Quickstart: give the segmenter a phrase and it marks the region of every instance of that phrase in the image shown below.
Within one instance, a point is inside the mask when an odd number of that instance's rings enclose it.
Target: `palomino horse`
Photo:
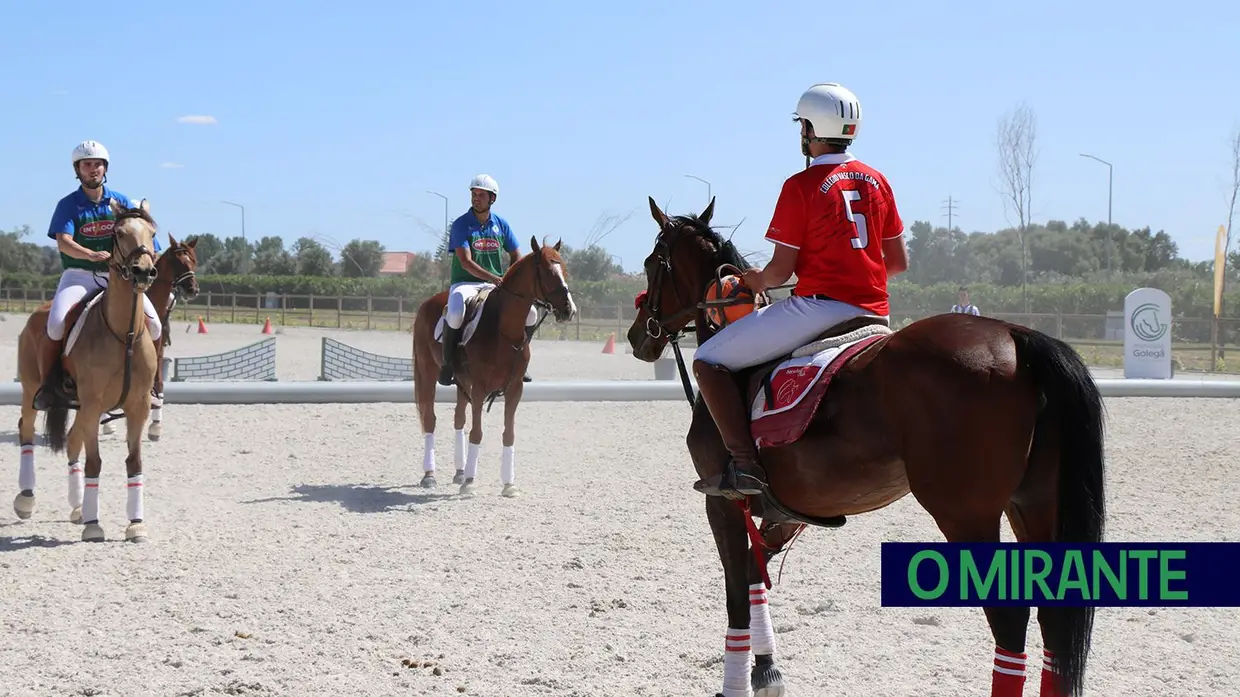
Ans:
[[[800,386],[805,406],[785,411],[781,424],[762,413],[763,405],[788,398],[771,392],[769,375],[788,355],[742,372],[736,377],[760,417],[751,423],[769,484],[763,494],[740,501],[708,495],[705,506],[725,575],[728,634],[724,674],[725,694],[782,695],[784,682],[773,661],[774,641],[766,599],[766,563],[806,524],[838,528],[848,516],[879,510],[912,493],[949,542],[998,542],[1004,512],[1020,542],[1100,542],[1104,524],[1103,402],[1086,365],[1068,345],[1031,329],[990,318],[959,314],[926,317],[892,333],[883,318],[869,317],[823,328],[817,343],[798,355],[815,356],[822,346],[845,346],[817,384],[830,384],[823,392]],[[706,320],[706,290],[723,267],[750,268],[732,244],[709,227],[714,201],[699,215],[669,217],[649,200],[658,229],[652,254],[645,259],[648,288],[637,300],[638,314],[627,334],[635,357],[650,363],[693,322],[700,345],[716,332]],[[1041,697],[1076,695],[1081,690],[1095,612],[1089,607],[1040,607],[1037,614],[1045,649]],[[1022,695],[1028,607],[986,607],[985,612],[996,647],[991,695],[1005,697]],[[687,445],[698,475],[704,480],[728,469],[730,458],[704,401],[695,400]],[[750,515],[763,517],[763,532],[756,530]]]
[[[156,277],[153,249],[156,228],[145,201],[131,210],[113,200],[111,206],[115,216],[107,289],[87,295],[68,315],[65,326],[71,329],[65,345],[64,371],[77,384],[77,413],[67,439],[71,520],[84,523],[83,541],[103,541],[106,535],[99,524],[98,485],[102,462],[99,451],[100,416],[116,408],[122,408],[127,428],[128,515],[130,523],[125,532],[126,540],[145,541],[148,534],[142,516],[143,505],[142,431],[150,411],[151,395],[156,369],[156,346],[149,336],[142,295]],[[35,510],[33,457],[36,413],[32,401],[41,384],[38,364],[39,344],[46,339],[47,311],[41,308],[31,315],[19,336],[18,361],[23,393],[19,426],[22,460],[21,490],[13,504],[19,518],[29,518]],[[68,408],[56,407],[45,413],[45,436],[52,452],[65,452]],[[80,459],[83,446],[87,452],[84,473]]]
[[[479,293],[467,306],[462,331],[462,344],[457,353],[454,459],[456,466],[455,484],[460,484],[460,494],[472,494],[482,434],[482,411],[485,401],[503,395],[505,420],[501,469],[502,495],[510,497],[520,495],[515,483],[515,414],[524,389],[523,377],[531,357],[525,321],[534,302],[550,304],[557,322],[568,322],[578,312],[567,285],[565,265],[559,253],[562,244],[540,247],[532,236],[531,253],[518,260],[505,273],[499,286]],[[420,484],[427,489],[436,486],[434,461],[435,401],[438,374],[442,361],[442,347],[437,335],[443,324],[448,294],[445,290],[427,299],[418,309],[413,334],[414,389],[424,440],[424,476]],[[465,405],[472,406],[472,427],[469,434],[468,459],[464,452]]]
[[[157,369],[152,396],[150,423],[147,434],[151,441],[158,441],[162,435],[162,417],[164,382],[164,350],[171,342],[172,333],[169,329],[170,313],[178,299],[192,300],[200,293],[195,271],[197,267],[196,250],[197,236],[180,243],[169,233],[169,248],[161,254],[156,264],[157,276],[146,293],[159,315],[163,331],[161,339],[157,344]]]

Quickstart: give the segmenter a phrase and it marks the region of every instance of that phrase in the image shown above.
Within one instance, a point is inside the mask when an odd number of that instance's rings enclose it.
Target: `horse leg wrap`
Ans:
[[[99,515],[99,477],[84,477],[84,494],[82,508],[82,521],[84,524],[97,523]]]
[[[456,429],[454,435],[455,440],[454,445],[454,465],[456,471],[462,471],[465,467],[465,461],[466,439],[464,429]]]
[[[996,646],[993,665],[991,697],[1022,697],[1026,676],[1026,654],[1011,652]]]
[[[150,419],[151,423],[162,423],[163,394],[153,394],[151,402]]]
[[[68,502],[70,509],[78,508],[83,506],[84,488],[84,470],[81,461],[74,460],[68,463]]]
[[[480,444],[469,443],[467,456],[465,466],[465,477],[468,479],[474,479],[476,476],[477,467],[480,451]]]
[[[514,483],[515,479],[515,451],[514,446],[503,446],[501,462],[501,483],[505,485]]]
[[[750,628],[752,639],[752,652],[757,655],[774,655],[776,644],[770,617],[765,585],[761,583],[749,585],[750,611]]]
[[[22,443],[20,449],[19,491],[33,491],[36,484],[36,477],[34,457],[34,445]]]
[[[424,472],[433,472],[435,468],[434,458],[435,454],[434,447],[434,433],[424,433],[424,451],[423,468]]]
[[[751,643],[749,629],[737,629],[729,627],[726,634],[724,664],[723,697],[751,697],[750,675]]]
[[[143,520],[144,511],[143,506],[144,474],[138,474],[127,479],[127,513],[128,517],[131,522],[139,522]]]
[[[1044,650],[1039,697],[1066,697],[1064,692],[1060,691],[1057,684],[1058,676],[1056,668],[1055,657],[1054,653],[1048,650]]]

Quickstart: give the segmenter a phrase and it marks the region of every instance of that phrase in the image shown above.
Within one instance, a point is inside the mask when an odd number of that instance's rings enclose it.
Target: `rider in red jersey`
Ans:
[[[800,123],[802,154],[812,158],[807,168],[785,180],[765,238],[776,244],[772,259],[764,268],[744,271],[743,282],[757,293],[786,282],[795,273],[798,281],[790,297],[761,308],[732,323],[701,345],[695,353],[694,374],[700,390],[735,464],[735,483],[723,481],[723,474],[694,486],[703,493],[734,498],[759,494],[767,484],[749,428],[749,410],[733,372],[787,355],[837,324],[864,314],[889,316],[887,278],[906,270],[908,262],[902,223],[891,188],[883,174],[846,151],[858,134],[862,112],[855,94],[836,83],[815,84],[801,96],[793,119]]]

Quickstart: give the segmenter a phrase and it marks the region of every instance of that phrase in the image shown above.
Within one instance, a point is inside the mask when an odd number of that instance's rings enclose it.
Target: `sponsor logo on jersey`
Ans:
[[[471,245],[474,250],[481,252],[491,252],[499,250],[500,246],[499,239],[489,238],[476,238]]]
[[[114,221],[108,220],[102,221],[94,221],[87,223],[80,228],[80,234],[85,237],[90,238],[104,238],[112,235],[114,228]]]

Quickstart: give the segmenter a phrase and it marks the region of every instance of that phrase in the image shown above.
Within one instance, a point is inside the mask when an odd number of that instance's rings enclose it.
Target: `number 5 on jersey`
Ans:
[[[849,241],[854,249],[866,249],[869,239],[865,214],[854,213],[850,202],[862,200],[860,191],[854,190],[840,189],[842,195],[848,220],[853,223],[856,231],[856,236]]]

